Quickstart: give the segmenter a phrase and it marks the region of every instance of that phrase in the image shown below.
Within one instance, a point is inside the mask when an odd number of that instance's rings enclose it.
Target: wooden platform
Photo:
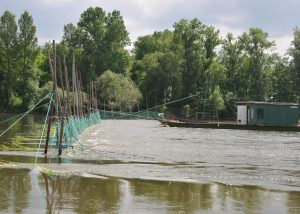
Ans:
[[[186,122],[174,120],[160,120],[160,122],[164,125],[172,127],[176,127],[197,128],[203,128],[222,129],[226,129],[247,130],[251,130],[272,131],[285,131],[300,132],[300,126],[269,126],[249,125],[243,125],[230,123],[220,122],[205,123],[203,122]]]

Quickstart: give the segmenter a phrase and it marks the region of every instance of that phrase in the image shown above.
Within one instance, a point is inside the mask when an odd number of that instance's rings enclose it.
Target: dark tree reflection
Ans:
[[[22,213],[23,210],[29,206],[29,194],[31,191],[31,180],[29,174],[30,170],[24,169],[18,169],[4,168],[0,170],[0,180],[1,184],[0,193],[0,211],[10,211],[16,213]]]
[[[211,186],[210,184],[197,184],[176,182],[148,181],[134,180],[130,182],[133,190],[133,194],[139,196],[143,196],[160,202],[164,202],[170,205],[169,209],[174,212],[183,213],[193,213],[200,210],[207,210],[212,208],[213,202],[212,195],[210,190]]]
[[[87,214],[100,213],[110,213],[115,212],[118,208],[118,204],[120,204],[121,193],[119,185],[119,181],[111,179],[88,178],[84,177],[72,176],[56,176],[52,175],[42,174],[45,183],[46,193],[46,197],[47,207],[48,213],[58,212],[62,210],[70,209],[77,213]]]

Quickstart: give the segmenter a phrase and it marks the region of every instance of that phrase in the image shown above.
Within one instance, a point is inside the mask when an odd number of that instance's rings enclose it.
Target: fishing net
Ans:
[[[73,145],[73,144],[79,141],[80,134],[86,129],[91,126],[101,122],[101,117],[99,112],[93,112],[95,113],[91,113],[88,117],[83,117],[79,118],[74,116],[71,116],[65,119],[64,124],[62,142],[61,147],[62,145],[62,149],[67,149],[74,146]],[[54,127],[51,131],[52,135],[49,139],[49,147],[48,154],[57,156],[59,147],[59,138],[61,130],[61,122],[57,120]]]

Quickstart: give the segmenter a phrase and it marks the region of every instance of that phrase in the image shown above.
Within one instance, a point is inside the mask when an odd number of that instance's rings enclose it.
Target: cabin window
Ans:
[[[257,109],[257,119],[264,119],[264,109]]]

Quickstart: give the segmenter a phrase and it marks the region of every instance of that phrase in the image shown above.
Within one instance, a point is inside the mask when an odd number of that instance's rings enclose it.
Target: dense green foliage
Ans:
[[[126,48],[130,43],[129,36],[122,17],[119,11],[107,13],[99,7],[89,8],[82,13],[77,24],[66,24],[64,28],[64,35],[57,47],[59,59],[66,58],[70,72],[74,53],[76,61],[76,67],[82,78],[84,90],[87,92],[89,80],[97,80],[97,92],[100,108],[131,110],[140,102],[140,108],[147,108],[184,97],[199,93],[197,97],[173,105],[169,108],[181,114],[193,117],[197,114],[208,115],[215,117],[234,117],[235,103],[242,100],[300,102],[300,28],[294,28],[294,38],[288,51],[284,57],[274,52],[275,44],[262,29],[252,28],[235,38],[230,32],[225,38],[221,38],[218,30],[211,26],[206,25],[196,19],[188,20],[182,19],[175,23],[172,30],[166,30],[139,37],[135,42],[131,55]],[[15,16],[7,11],[1,16],[0,25],[0,86],[1,110],[10,110],[28,108],[41,97],[51,88],[48,56],[51,52],[51,46],[48,42],[42,48],[37,45],[36,30],[32,18],[28,12],[24,12],[17,22]]]
[[[129,64],[129,54],[125,47],[130,44],[129,36],[119,11],[114,11],[111,13],[106,14],[101,8],[97,7],[95,8],[89,8],[81,14],[81,16],[77,26],[70,24],[65,25],[63,40],[61,43],[62,48],[71,61],[71,57],[74,51],[76,55],[76,61],[77,67],[82,74],[84,85],[89,82],[90,79],[94,79],[105,71],[110,69],[118,73],[124,73]]]
[[[294,32],[294,40],[289,51],[289,57],[283,58],[274,52],[275,43],[268,38],[268,34],[261,29],[253,28],[236,38],[230,33],[223,39],[219,36],[219,31],[211,26],[206,26],[197,19],[189,20],[184,19],[174,24],[174,32],[167,30],[138,38],[134,47],[134,60],[131,72],[132,78],[140,87],[145,99],[144,105],[151,106],[191,95],[199,92],[200,94],[197,98],[176,107],[182,108],[182,114],[194,116],[200,112],[211,117],[217,117],[221,113],[223,117],[235,117],[235,102],[243,100],[299,102],[300,43],[300,31],[296,28]]]
[[[5,109],[18,108],[23,107],[27,108],[32,106],[38,95],[39,81],[39,77],[41,73],[36,61],[39,49],[38,50],[37,39],[35,35],[36,27],[34,26],[32,18],[27,11],[23,13],[17,23],[13,14],[7,11],[1,16],[0,27],[0,93],[1,103],[0,108]]]
[[[108,70],[101,75],[97,80],[97,84],[98,92],[100,95],[100,100],[104,107],[108,109],[112,109],[123,110],[131,111],[134,106],[138,103],[142,96],[140,92],[136,87],[132,81],[120,74],[113,73],[112,71]]]

